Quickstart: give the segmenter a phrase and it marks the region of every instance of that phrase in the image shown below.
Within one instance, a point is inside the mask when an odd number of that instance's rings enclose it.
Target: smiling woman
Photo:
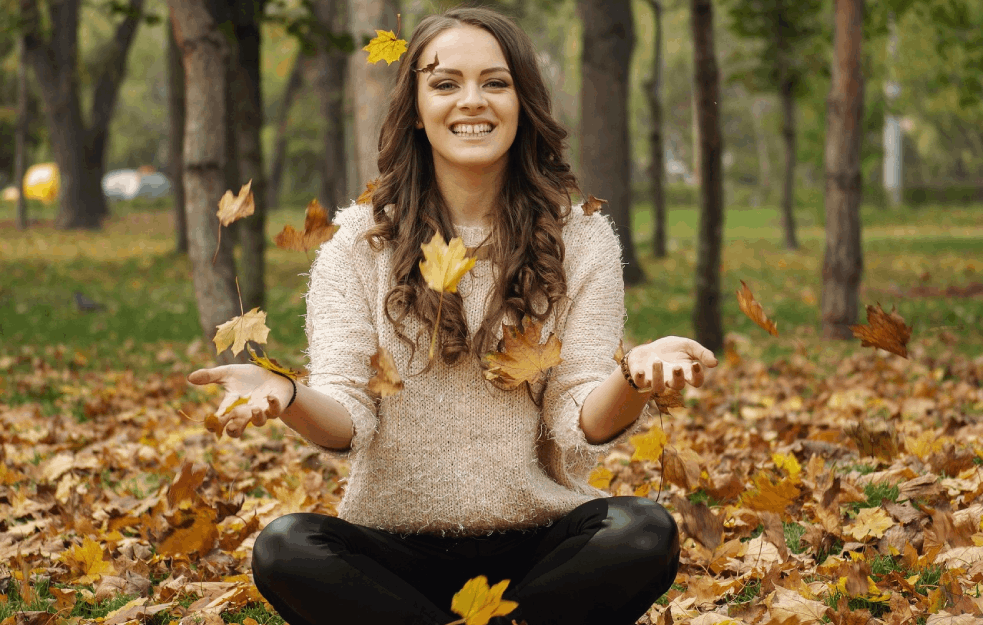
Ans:
[[[256,538],[251,566],[258,591],[293,625],[322,622],[326,614],[342,623],[443,625],[458,620],[448,612],[456,591],[478,576],[507,585],[503,598],[519,606],[492,624],[633,624],[672,585],[679,562],[678,530],[672,517],[659,503],[644,497],[614,497],[586,483],[599,455],[624,442],[647,421],[640,418],[653,392],[703,385],[703,368],[717,365],[712,353],[690,339],[668,337],[633,348],[615,364],[625,315],[620,243],[607,216],[572,200],[571,193],[583,196],[563,154],[567,132],[551,117],[550,100],[530,39],[509,19],[488,9],[461,8],[421,20],[406,49],[380,134],[379,179],[370,201],[339,210],[335,237],[320,247],[310,271],[306,324],[310,359],[308,385],[297,384],[253,365],[230,365],[191,373],[194,384],[222,383],[227,392],[217,412],[231,436],[239,436],[247,423],[279,417],[319,451],[351,460],[350,475],[337,517],[302,512],[277,518]],[[484,355],[503,348],[506,331],[562,347],[538,380],[504,387],[490,383]],[[438,236],[479,251],[455,291],[431,289],[421,271],[425,246]],[[403,381],[402,391],[382,396],[369,393],[374,365],[391,355],[389,370]]]

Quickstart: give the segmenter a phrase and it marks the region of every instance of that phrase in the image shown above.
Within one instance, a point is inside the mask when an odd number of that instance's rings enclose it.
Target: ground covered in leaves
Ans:
[[[769,363],[749,356],[751,345],[740,335],[728,335],[727,348],[702,389],[686,388],[682,406],[650,421],[648,431],[605,457],[590,478],[613,494],[638,494],[662,501],[674,514],[682,531],[682,565],[674,587],[642,620],[654,623],[972,623],[983,614],[983,358],[962,357],[943,342],[912,339],[908,359],[870,348],[824,353],[821,341],[800,340],[796,353]],[[156,373],[92,370],[81,353],[57,347],[23,349],[0,358],[5,390],[0,400],[0,624],[76,624],[280,622],[250,582],[250,549],[259,531],[276,517],[300,510],[334,515],[348,466],[315,453],[279,422],[248,430],[240,439],[216,439],[201,423],[219,405],[219,387],[201,390],[185,382],[188,371],[210,364],[211,352],[199,342],[160,349]]]

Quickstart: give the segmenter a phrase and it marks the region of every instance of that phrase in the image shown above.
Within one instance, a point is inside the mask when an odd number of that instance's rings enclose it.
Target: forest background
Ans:
[[[667,503],[683,528],[684,564],[674,589],[645,618],[689,622],[846,622],[850,611],[874,622],[946,623],[983,615],[983,527],[981,521],[983,297],[983,110],[981,106],[983,2],[946,0],[866,3],[859,68],[864,82],[853,166],[860,175],[851,200],[836,202],[826,186],[831,164],[851,150],[828,147],[837,57],[833,35],[846,0],[797,3],[780,28],[801,38],[785,69],[802,75],[794,86],[795,140],[789,213],[785,212],[784,106],[769,31],[748,32],[782,2],[516,1],[494,4],[512,12],[538,47],[558,118],[571,132],[569,157],[587,192],[602,197],[634,248],[628,274],[626,343],[633,344],[671,334],[694,337],[715,350],[722,363],[702,391],[686,390],[683,404],[649,423],[646,436],[602,459],[591,481],[614,494],[642,494]],[[361,48],[379,27],[408,35],[422,16],[455,3],[318,0],[310,3],[268,2],[258,23],[260,114],[252,117],[260,157],[225,153],[221,177],[175,212],[175,197],[111,202],[96,224],[72,224],[62,202],[27,201],[24,229],[13,202],[0,202],[0,554],[0,622],[46,622],[42,612],[75,622],[219,618],[225,622],[277,622],[248,580],[250,543],[269,520],[296,509],[333,513],[347,474],[346,462],[316,458],[280,423],[217,442],[200,423],[218,404],[217,389],[195,390],[183,376],[218,359],[210,340],[216,325],[242,312],[231,277],[247,285],[244,310],[261,303],[272,331],[264,349],[287,366],[304,367],[303,298],[311,255],[267,246],[261,263],[250,262],[250,229],[232,227],[223,235],[224,293],[219,306],[203,301],[195,280],[214,250],[218,197],[248,181],[241,173],[261,162],[266,191],[256,192],[265,242],[289,223],[299,228],[312,197],[331,209],[359,196],[373,175],[358,145],[366,94],[384,104],[385,62],[368,69]],[[125,67],[105,128],[103,171],[149,165],[174,177],[168,32],[170,13],[197,3],[146,0],[123,66],[114,54],[127,3],[79,2],[77,82],[81,116],[93,127],[96,96],[111,67]],[[9,18],[29,3],[6,1],[0,44],[0,188],[14,180],[20,37],[26,26]],[[851,251],[853,305],[832,331],[824,327],[822,307],[833,222],[853,215],[859,247]],[[843,326],[864,323],[865,305],[895,309],[912,330],[906,357],[862,345]],[[26,72],[28,121],[26,165],[56,160],[59,127],[46,118],[44,86],[33,69]],[[586,102],[584,75],[598,82],[597,71],[623,84],[625,115],[582,114],[619,89],[597,89]],[[741,311],[734,293],[744,280],[780,330],[772,337]],[[885,190],[885,136],[899,128],[902,184]],[[316,23],[357,21],[350,44],[338,29],[331,51],[318,49]],[[712,6],[710,62],[694,48],[694,16]],[[655,127],[664,141],[664,210],[659,217],[652,147]],[[323,106],[333,84],[327,59],[343,59],[348,79],[334,110]],[[598,137],[624,123],[625,160],[612,159]],[[38,41],[51,33],[50,10],[73,2],[40,3]],[[700,117],[705,85],[717,81],[717,110]],[[710,297],[720,305],[714,320],[694,316]],[[180,215],[211,220],[203,227],[180,228]],[[651,82],[657,48],[664,68],[655,89]],[[631,27],[634,48],[609,39]],[[662,101],[661,125],[654,123],[652,92]],[[616,174],[597,174],[609,162],[624,162]],[[332,132],[344,152],[326,155]],[[661,49],[656,41],[655,7],[662,19]],[[795,244],[790,246],[787,213],[794,217]],[[658,221],[664,224],[664,249],[658,250]],[[720,142],[704,146],[715,124]],[[721,225],[717,243],[706,225]],[[604,63],[623,63],[624,76]]]

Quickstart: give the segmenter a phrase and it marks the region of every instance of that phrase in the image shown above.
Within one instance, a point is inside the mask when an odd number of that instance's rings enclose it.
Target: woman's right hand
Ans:
[[[234,438],[240,436],[250,421],[257,426],[263,426],[267,419],[277,418],[282,414],[283,408],[291,399],[293,392],[291,381],[254,364],[231,364],[205,369],[199,369],[189,374],[187,378],[192,384],[201,385],[216,383],[223,386],[226,393],[215,414],[219,420],[219,436],[224,428]],[[237,406],[225,414],[229,407],[242,397],[248,397],[247,402]]]

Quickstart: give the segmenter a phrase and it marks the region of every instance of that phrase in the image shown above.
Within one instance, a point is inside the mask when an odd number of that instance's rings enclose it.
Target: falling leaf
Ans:
[[[453,238],[447,245],[439,232],[435,232],[430,242],[421,245],[425,258],[419,264],[422,275],[431,289],[442,293],[446,291],[454,293],[460,280],[475,264],[476,260],[472,257],[465,257],[466,249],[462,239],[458,237]]]
[[[760,304],[756,302],[751,291],[744,281],[741,279],[742,289],[736,292],[739,306],[742,312],[759,326],[774,336],[778,336],[777,326],[774,322],[767,318]]]
[[[852,524],[848,526],[845,533],[853,537],[859,541],[863,541],[868,538],[881,538],[889,528],[895,524],[892,518],[881,508],[864,508],[860,510],[856,518]]]
[[[683,396],[681,392],[672,388],[666,387],[664,391],[651,395],[650,402],[655,404],[661,414],[670,415],[668,408],[684,406]]]
[[[404,384],[399,375],[394,361],[391,355],[385,348],[380,346],[377,352],[370,358],[370,366],[375,369],[377,373],[368,381],[368,390],[381,397],[385,397],[397,394],[404,388]]]
[[[419,69],[415,68],[411,68],[413,72],[422,73],[432,73],[436,68],[438,64],[438,57],[436,53],[435,54],[434,61],[424,67]]]
[[[794,484],[800,483],[801,466],[793,454],[789,454],[773,453],[772,459],[777,469],[784,470],[787,474],[790,481]]]
[[[514,389],[526,382],[532,384],[542,379],[547,371],[552,367],[560,364],[561,341],[551,332],[545,343],[539,343],[543,324],[526,317],[520,327],[512,326],[503,323],[504,346],[501,352],[488,352],[483,358],[486,369],[484,374],[487,379],[497,383],[507,389]]]
[[[233,196],[232,191],[228,189],[219,202],[219,209],[217,213],[221,224],[226,227],[239,219],[253,214],[255,209],[253,195],[250,189],[252,180],[242,186],[238,195]]]
[[[623,340],[619,340],[619,345],[614,354],[613,358],[616,363],[620,363],[625,354],[624,346],[623,344]]]
[[[377,187],[379,178],[376,178],[366,183],[366,190],[357,198],[356,203],[359,204],[366,204],[371,203],[373,194]]]
[[[246,348],[251,357],[249,361],[267,370],[284,376],[296,381],[305,374],[304,373],[281,365],[274,359],[268,357],[264,354],[260,355],[255,352],[251,346],[247,344]]]
[[[597,198],[591,194],[588,194],[588,199],[582,204],[582,208],[585,215],[589,216],[598,210],[600,210],[603,205],[608,204],[607,200]]]
[[[857,446],[861,456],[876,457],[891,461],[899,455],[899,436],[893,423],[879,419],[866,418],[844,428],[844,431]]]
[[[316,199],[312,199],[307,207],[305,215],[305,224],[303,232],[299,232],[290,225],[285,225],[282,231],[273,238],[276,246],[282,249],[294,251],[307,251],[316,248],[333,237],[339,226],[329,223],[328,212],[319,203]]]
[[[369,52],[367,63],[374,64],[381,60],[385,60],[388,65],[397,60],[407,51],[407,42],[402,39],[398,39],[394,32],[375,29],[377,37],[373,39],[362,49]]]
[[[481,575],[466,582],[462,589],[455,594],[452,599],[451,610],[462,617],[465,625],[487,625],[491,618],[508,614],[518,607],[518,602],[500,599],[510,581],[506,579],[489,588],[487,576]]]
[[[742,505],[753,510],[774,512],[780,515],[784,515],[786,508],[794,502],[800,491],[790,479],[780,479],[776,481],[764,472],[758,472],[752,480],[752,487],[742,495],[740,500]]]
[[[591,473],[588,479],[588,483],[594,487],[603,490],[609,488],[610,484],[614,477],[613,473],[602,465],[598,465]]]
[[[860,338],[862,347],[873,346],[907,358],[907,350],[906,345],[910,338],[912,326],[906,325],[904,319],[892,309],[891,313],[885,313],[878,302],[876,307],[868,305],[866,306],[868,325],[853,325],[849,326],[856,338]]]
[[[213,340],[219,354],[231,345],[233,354],[238,355],[244,348],[247,341],[254,341],[261,344],[265,343],[270,330],[265,324],[266,312],[260,311],[258,307],[246,313],[217,326],[217,332]]]
[[[85,535],[82,544],[73,546],[54,559],[67,564],[73,571],[82,573],[79,577],[72,579],[71,583],[84,584],[89,584],[99,580],[104,575],[116,574],[116,570],[111,561],[104,560],[104,552],[101,544]]]
[[[657,425],[653,425],[646,433],[634,435],[629,438],[630,442],[635,448],[630,461],[651,461],[656,462],[660,461],[662,452],[666,442],[667,438],[662,428]]]
[[[186,460],[182,464],[177,476],[173,480],[168,489],[167,496],[168,505],[172,508],[186,500],[193,500],[197,491],[203,483],[208,471],[207,465]]]

